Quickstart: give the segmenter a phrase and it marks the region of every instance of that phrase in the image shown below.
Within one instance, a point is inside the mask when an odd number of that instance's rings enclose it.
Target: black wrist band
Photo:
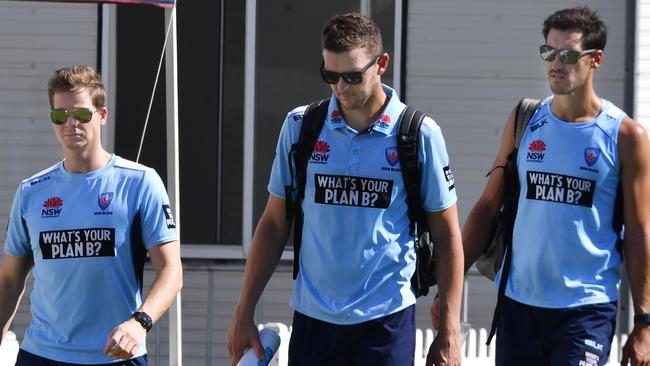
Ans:
[[[634,317],[634,323],[637,324],[650,325],[650,313],[643,313],[641,314],[636,314]]]

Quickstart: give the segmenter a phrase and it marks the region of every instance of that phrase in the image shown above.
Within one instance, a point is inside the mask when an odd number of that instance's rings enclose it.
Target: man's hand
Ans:
[[[650,366],[650,326],[646,325],[636,325],[629,337],[623,349],[623,352],[621,365],[627,366],[629,361],[632,366]]]
[[[439,332],[430,347],[427,355],[426,366],[461,366],[460,336],[457,330],[454,334],[444,334],[443,332]]]
[[[135,353],[139,350],[145,339],[146,331],[142,325],[138,321],[131,317],[130,319],[117,326],[108,337],[106,345],[104,349],[104,353],[109,356],[116,359],[129,359],[133,357]]]
[[[236,311],[228,331],[227,338],[226,340],[228,352],[232,366],[235,366],[241,358],[247,347],[251,347],[254,349],[258,359],[260,360],[264,359],[265,355],[259,336],[259,333],[252,318],[242,317],[237,315]]]
[[[440,318],[440,302],[438,294],[436,294],[436,295],[430,309],[432,324],[433,329],[438,330],[439,326]]]

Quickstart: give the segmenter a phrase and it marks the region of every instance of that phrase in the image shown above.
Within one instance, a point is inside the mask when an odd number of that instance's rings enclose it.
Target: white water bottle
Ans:
[[[258,359],[254,349],[252,347],[247,349],[237,365],[238,366],[265,366],[269,364],[280,344],[280,338],[277,332],[268,328],[264,328],[259,333],[261,343],[264,350],[265,357],[262,361]]]

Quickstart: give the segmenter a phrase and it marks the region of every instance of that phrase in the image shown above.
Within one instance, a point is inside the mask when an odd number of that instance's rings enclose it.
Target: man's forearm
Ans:
[[[624,246],[626,255],[625,260],[634,306],[635,313],[650,313],[650,237],[626,232],[626,236]]]
[[[154,323],[164,314],[182,287],[182,267],[176,266],[166,266],[160,270],[153,282],[147,295],[139,309],[147,313],[152,319]]]
[[[247,258],[243,284],[239,302],[235,312],[244,315],[252,316],[256,305],[266,285],[270,279],[280,259],[286,244],[287,237],[287,233],[271,224],[271,223],[260,221],[252,242],[249,254]]]
[[[482,203],[479,201],[474,207],[470,213],[463,228],[462,235],[462,242],[464,258],[464,269],[466,273],[483,252],[488,244],[490,238],[490,234],[495,217],[496,211],[493,207],[486,203]]]
[[[461,240],[459,235],[450,238],[448,245],[439,245],[437,263],[437,272],[438,286],[440,301],[440,321],[439,330],[443,331],[452,327],[457,327],[459,323],[462,292],[464,274],[463,269],[463,257]]]
[[[0,271],[0,324],[2,327],[2,336],[3,338],[15,313],[21,297],[23,293],[26,279],[31,269],[33,261],[31,256],[23,257],[6,254],[5,253]]]
[[[2,326],[1,340],[3,340],[8,330],[21,298],[24,290],[24,283],[18,286],[10,284],[4,279],[0,279],[0,326]]]

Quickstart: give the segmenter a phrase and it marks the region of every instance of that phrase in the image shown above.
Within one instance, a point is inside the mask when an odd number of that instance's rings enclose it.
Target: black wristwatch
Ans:
[[[152,328],[153,324],[151,317],[147,314],[145,312],[137,311],[132,315],[132,319],[133,318],[139,322],[148,333]]]
[[[650,325],[650,313],[643,313],[641,314],[636,314],[634,317],[634,322],[635,324]]]

